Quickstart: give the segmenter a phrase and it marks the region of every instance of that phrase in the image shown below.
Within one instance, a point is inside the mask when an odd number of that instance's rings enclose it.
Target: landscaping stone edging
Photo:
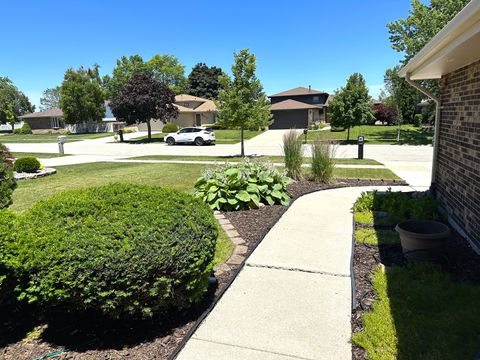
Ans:
[[[56,173],[56,169],[52,168],[45,168],[33,173],[20,173],[14,172],[14,178],[17,180],[33,179],[46,176],[55,174]]]
[[[218,275],[231,270],[242,263],[245,259],[248,251],[248,248],[245,241],[239,234],[235,228],[227,218],[219,211],[215,211],[214,215],[217,221],[234,245],[234,249],[231,255],[228,260],[224,263],[214,267],[215,274]]]

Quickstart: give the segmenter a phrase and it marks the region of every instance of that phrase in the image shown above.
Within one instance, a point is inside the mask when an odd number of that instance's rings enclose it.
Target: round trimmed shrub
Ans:
[[[23,158],[18,158],[14,163],[13,169],[17,172],[22,173],[34,173],[38,171],[40,169],[41,165],[37,158],[33,157],[21,157]]]
[[[7,209],[2,209],[0,212],[0,303],[8,291],[11,290],[13,283],[13,275],[8,264],[10,252],[9,245],[13,238],[15,214],[11,211]]]
[[[13,201],[11,200],[13,192],[17,185],[15,178],[14,179],[11,163],[12,165],[12,156],[8,150],[7,147],[0,143],[0,209],[8,207]]]
[[[215,248],[218,232],[215,220],[209,207],[191,195],[157,187],[122,184],[112,184],[104,186],[65,192],[40,202],[19,216],[18,221],[15,255],[19,276],[23,277],[19,298],[48,307],[64,310],[95,310],[113,318],[147,318],[173,307],[182,308],[200,300],[208,287],[208,278],[212,271]]]
[[[14,134],[20,134],[24,135],[28,134],[32,134],[32,130],[30,126],[26,121],[22,126],[23,127],[14,130]]]
[[[177,132],[179,129],[177,125],[171,122],[168,122],[163,126],[162,131],[164,133],[170,133]]]

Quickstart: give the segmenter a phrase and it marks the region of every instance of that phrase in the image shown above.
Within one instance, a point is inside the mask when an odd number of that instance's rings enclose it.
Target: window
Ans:
[[[52,118],[51,119],[51,128],[55,129],[56,128],[60,128],[60,123],[59,118],[54,117]]]
[[[313,96],[313,101],[312,99],[313,103],[319,103],[320,101],[320,97],[318,96]]]

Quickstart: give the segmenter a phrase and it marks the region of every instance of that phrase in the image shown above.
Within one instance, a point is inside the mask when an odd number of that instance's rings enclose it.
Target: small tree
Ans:
[[[362,75],[358,73],[354,73],[349,78],[346,84],[346,86],[337,91],[329,107],[329,112],[331,120],[331,125],[334,127],[340,127],[347,130],[347,140],[350,140],[350,128],[362,124],[366,124],[374,118],[372,107],[372,105],[366,84]]]
[[[22,92],[6,77],[0,77],[0,124],[8,124],[12,125],[12,131],[13,129],[13,124],[18,121],[18,117],[26,113],[34,112],[35,106],[31,104],[27,96]]]
[[[65,123],[72,124],[101,121],[105,114],[104,99],[105,101],[98,70],[98,64],[89,70],[81,67],[77,70],[69,69],[65,73],[63,82],[60,89],[60,107],[63,112],[63,118]]]
[[[175,98],[175,92],[165,84],[153,78],[152,72],[143,72],[135,75],[128,81],[119,95],[111,100],[110,105],[113,113],[116,117],[124,120],[129,124],[146,122],[148,131],[148,139],[151,140],[151,119],[157,119],[164,122],[177,116],[179,110],[174,106]]]
[[[203,63],[197,63],[193,68],[188,77],[188,82],[189,94],[191,95],[209,99],[217,99],[220,88],[220,84],[219,79],[224,74],[221,68],[213,66],[214,67],[210,67]]]
[[[248,49],[244,49],[239,52],[234,54],[234,63],[232,66],[233,80],[226,75],[220,77],[221,89],[219,93],[218,100],[219,113],[218,114],[218,123],[222,126],[229,128],[239,128],[241,133],[241,157],[245,156],[244,145],[244,129],[256,129],[267,126],[271,123],[272,115],[270,112],[270,105],[263,91],[263,87],[255,75],[256,67],[256,59],[254,55],[249,53]]]

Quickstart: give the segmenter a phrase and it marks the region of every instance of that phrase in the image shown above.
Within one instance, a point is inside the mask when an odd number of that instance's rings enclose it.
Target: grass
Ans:
[[[450,275],[431,265],[418,264],[404,267],[389,268],[384,273],[380,268],[373,274],[373,284],[378,300],[374,302],[372,311],[363,315],[364,328],[361,332],[353,334],[352,341],[367,350],[369,360],[412,359],[473,359],[480,342],[480,288],[453,280]]]
[[[27,157],[46,158],[53,158],[62,156],[66,156],[65,155],[61,155],[57,153],[39,153],[19,152],[13,152],[12,155],[16,158],[23,157]]]
[[[344,143],[355,143],[358,136],[365,136],[366,143],[371,144],[399,144],[422,145],[432,144],[433,135],[433,131],[427,131],[409,124],[400,126],[401,131],[400,136],[401,142],[396,142],[397,136],[398,126],[386,126],[364,125],[355,127],[350,130],[350,141],[346,142],[347,136],[347,131],[332,131],[328,130],[322,131],[309,131],[307,137],[308,141],[312,141],[317,137],[324,140],[340,140]]]
[[[334,168],[334,178],[348,178],[371,179],[396,180],[399,180],[400,178],[390,170],[385,168],[386,169],[379,169],[357,168]]]
[[[151,155],[147,156],[143,156],[130,158],[128,159],[143,160],[167,160],[190,161],[200,161],[237,162],[242,160],[242,158],[237,156],[236,157],[226,156],[188,156],[166,155]],[[376,160],[370,159],[361,159],[361,160],[353,158],[339,158],[335,159],[335,164],[356,165],[384,165]],[[284,156],[259,156],[254,158],[254,159],[270,161],[276,163],[284,163]],[[311,163],[311,158],[304,158],[304,163]]]
[[[61,134],[29,135],[8,134],[0,136],[0,142],[5,143],[48,143],[57,142],[57,138]],[[67,142],[71,142],[89,139],[95,139],[114,135],[111,133],[87,133],[85,134],[75,134],[67,135]]]
[[[214,265],[221,264],[227,261],[234,249],[234,245],[231,241],[228,236],[223,229],[219,225],[219,235],[217,240],[215,257],[214,260]]]
[[[363,228],[357,228],[355,231],[355,238],[357,242],[372,245],[392,245],[399,244],[400,242],[399,236],[397,232],[392,230],[377,229]]]

